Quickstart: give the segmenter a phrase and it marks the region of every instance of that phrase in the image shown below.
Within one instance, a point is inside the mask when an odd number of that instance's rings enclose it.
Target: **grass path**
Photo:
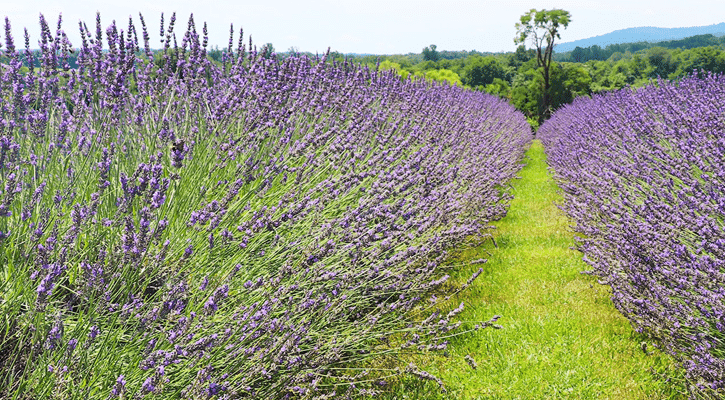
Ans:
[[[448,392],[442,394],[435,383],[406,378],[394,384],[394,391],[385,398],[437,399],[678,399],[683,397],[678,386],[656,377],[653,371],[671,374],[672,361],[669,357],[653,350],[645,338],[635,333],[628,322],[611,304],[608,288],[597,284],[595,278],[579,272],[588,269],[579,252],[571,249],[574,243],[568,219],[553,203],[561,201],[556,185],[547,171],[543,146],[536,139],[527,153],[527,165],[520,173],[521,179],[513,181],[514,197],[508,215],[496,224],[496,247],[491,243],[467,250],[458,256],[463,260],[487,258],[483,273],[468,291],[451,301],[451,305],[465,301],[466,309],[460,316],[463,321],[484,321],[496,314],[503,316],[498,322],[504,329],[486,329],[461,336],[450,344],[447,357],[440,355],[415,356],[413,360],[419,367],[443,379]],[[479,265],[462,268],[454,278],[463,283]],[[469,354],[479,366],[474,371],[463,359]]]

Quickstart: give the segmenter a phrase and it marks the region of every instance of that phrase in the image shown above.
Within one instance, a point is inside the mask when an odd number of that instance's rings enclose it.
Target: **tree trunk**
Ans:
[[[542,123],[550,118],[551,115],[550,110],[551,99],[550,96],[550,84],[549,65],[544,65],[544,89],[542,105],[543,106],[542,115],[540,123]]]

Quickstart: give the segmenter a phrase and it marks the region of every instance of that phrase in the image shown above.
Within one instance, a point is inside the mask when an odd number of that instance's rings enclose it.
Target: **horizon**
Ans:
[[[503,53],[515,51],[515,22],[530,9],[565,9],[573,16],[568,27],[559,31],[561,36],[556,45],[594,37],[629,28],[684,28],[713,25],[724,21],[718,18],[725,14],[725,4],[707,0],[694,0],[685,5],[673,1],[663,2],[648,0],[634,4],[623,0],[601,1],[541,1],[517,0],[498,7],[501,1],[460,0],[441,8],[439,3],[428,0],[370,0],[366,3],[328,0],[314,0],[304,4],[282,0],[271,0],[263,4],[230,5],[230,1],[207,1],[201,11],[192,0],[173,1],[163,0],[151,4],[130,0],[123,3],[104,1],[80,0],[67,5],[38,1],[15,3],[5,7],[3,17],[9,18],[16,47],[24,47],[23,28],[29,29],[31,49],[36,49],[40,30],[37,16],[42,13],[54,33],[59,13],[63,15],[63,28],[75,49],[79,46],[78,20],[85,22],[89,29],[94,32],[96,10],[100,12],[102,29],[108,27],[114,19],[125,32],[130,15],[141,37],[139,12],[143,14],[151,39],[151,47],[159,43],[159,20],[163,11],[166,29],[173,11],[177,13],[176,36],[185,31],[189,15],[193,13],[196,27],[200,35],[204,21],[208,22],[209,48],[217,46],[221,49],[227,47],[230,23],[235,27],[234,43],[236,47],[240,28],[244,29],[244,40],[247,44],[250,36],[257,48],[271,42],[277,53],[286,53],[293,47],[302,52],[323,54],[328,49],[344,54],[379,55],[420,53],[427,45],[436,44],[439,51],[476,51],[484,53]],[[0,42],[5,47],[5,34],[2,28]],[[719,7],[724,13],[713,12],[713,7]]]

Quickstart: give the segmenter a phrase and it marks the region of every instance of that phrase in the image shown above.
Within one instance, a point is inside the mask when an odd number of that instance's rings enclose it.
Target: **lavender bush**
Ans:
[[[575,229],[583,234],[578,246],[602,283],[611,286],[613,302],[638,330],[654,337],[665,350],[680,359],[690,381],[694,397],[722,397],[725,393],[725,182],[725,78],[721,75],[694,75],[677,82],[664,81],[635,91],[627,89],[588,99],[579,99],[556,113],[539,131],[553,169],[565,194],[564,208],[576,223]]]
[[[367,393],[377,384],[356,368],[363,360],[406,348],[441,349],[456,326],[455,313],[432,311],[427,295],[444,283],[447,251],[471,237],[487,237],[488,221],[504,216],[509,195],[501,186],[515,175],[531,132],[522,114],[495,97],[450,86],[408,80],[354,65],[293,57],[280,61],[243,43],[241,32],[235,49],[233,28],[220,65],[206,57],[206,24],[199,35],[192,16],[180,41],[174,34],[175,14],[166,25],[162,16],[160,29],[162,52],[154,55],[143,17],[138,26],[130,19],[125,30],[114,23],[104,30],[98,15],[94,33],[81,21],[77,69],[70,69],[66,59],[72,48],[58,21],[55,33],[41,15],[40,68],[34,69],[27,30],[24,51],[16,50],[7,18],[4,55],[9,59],[0,84],[0,314],[0,398],[139,398],[147,395],[172,398],[310,398]],[[393,335],[403,340],[400,345],[385,341]]]

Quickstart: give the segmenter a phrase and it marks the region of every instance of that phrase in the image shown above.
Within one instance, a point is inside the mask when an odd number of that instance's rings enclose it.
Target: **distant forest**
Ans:
[[[639,87],[655,82],[658,78],[674,80],[697,71],[725,72],[725,38],[706,34],[675,40],[654,43],[642,42],[609,45],[604,48],[596,45],[585,48],[576,47],[572,52],[554,53],[553,58],[556,64],[552,69],[552,104],[554,109],[571,102],[578,96],[590,96],[597,93],[629,87]],[[543,80],[537,66],[534,50],[519,46],[515,52],[501,53],[438,50],[437,45],[429,45],[420,52],[401,55],[347,55],[337,52],[328,53],[328,62],[354,62],[398,74],[403,79],[423,79],[448,83],[490,93],[507,99],[525,114],[534,128],[543,122],[543,111],[541,102],[543,90]],[[258,48],[259,53],[268,58],[281,58],[304,54],[313,57],[321,55],[300,52],[294,48],[277,53],[270,42]],[[222,63],[224,50],[215,47],[208,50],[208,57],[218,63]],[[77,68],[77,52],[67,55],[67,68]],[[156,50],[153,55],[159,61],[163,58],[162,50]],[[35,67],[39,66],[37,50],[33,55]],[[0,63],[6,63],[7,57],[3,53],[0,57]]]
[[[678,40],[663,41],[654,43],[646,42],[638,42],[608,45],[604,49],[597,45],[584,48],[577,47],[572,51],[561,53],[555,53],[553,57],[554,61],[567,62],[584,62],[592,60],[606,60],[613,56],[620,59],[625,53],[635,53],[639,51],[656,47],[661,47],[667,49],[691,49],[699,47],[718,46],[722,47],[725,43],[725,36],[718,37],[711,34],[704,34],[690,37]]]

